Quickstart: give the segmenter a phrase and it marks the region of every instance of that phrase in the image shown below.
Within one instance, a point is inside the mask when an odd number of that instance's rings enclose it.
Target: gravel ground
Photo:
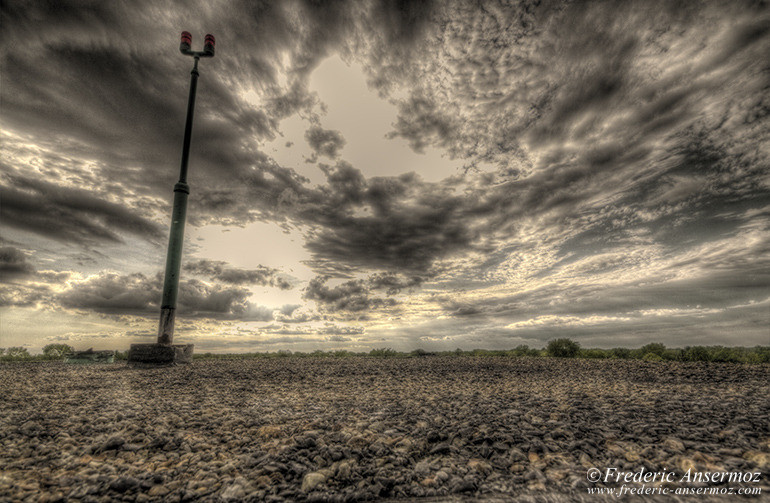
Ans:
[[[190,365],[155,369],[136,369],[123,364],[80,366],[57,363],[0,364],[0,501],[189,501],[356,501],[368,499],[430,501],[614,501],[618,499],[587,494],[591,488],[618,487],[623,484],[590,483],[586,477],[588,468],[678,472],[676,483],[648,487],[762,488],[761,500],[770,496],[770,365],[745,365],[595,360],[424,357],[404,359],[344,358],[287,358],[240,360],[199,360]],[[679,483],[679,475],[690,469],[702,472],[740,471],[763,472],[758,483]],[[699,496],[678,497],[669,494],[644,501],[712,501],[715,497]]]

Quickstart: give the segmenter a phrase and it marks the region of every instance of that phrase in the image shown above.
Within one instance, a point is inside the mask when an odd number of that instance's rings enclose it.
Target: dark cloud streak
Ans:
[[[5,225],[28,231],[38,232],[49,238],[70,242],[87,244],[96,241],[122,242],[119,231],[127,232],[144,238],[150,241],[158,241],[162,233],[158,224],[138,214],[130,208],[102,199],[83,189],[63,186],[50,182],[16,176],[5,176],[0,179],[3,183],[0,187],[0,214]]]
[[[200,259],[186,262],[183,267],[185,271],[206,276],[210,278],[227,284],[240,285],[254,284],[258,285],[275,287],[285,290],[291,289],[292,285],[286,277],[280,275],[277,269],[261,266],[255,269],[243,269],[231,267],[225,262],[221,261],[215,261],[204,259]]]

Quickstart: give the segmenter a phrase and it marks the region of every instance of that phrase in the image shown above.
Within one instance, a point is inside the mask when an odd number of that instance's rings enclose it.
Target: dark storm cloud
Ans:
[[[275,321],[286,324],[290,323],[297,324],[302,324],[321,320],[320,314],[316,311],[305,308],[301,305],[286,305],[278,312],[273,313]]]
[[[151,278],[139,273],[128,275],[120,275],[116,273],[105,273],[92,277],[61,293],[56,296],[57,303],[65,308],[92,311],[104,314],[139,315],[148,315],[159,307],[158,302],[160,298],[160,283],[159,278]]]
[[[399,294],[403,290],[419,287],[425,280],[427,276],[413,276],[405,277],[391,272],[389,273],[380,273],[373,275],[368,278],[368,282],[372,290],[385,290],[388,295],[394,295]]]
[[[327,337],[327,340],[331,342],[347,342],[352,340],[351,338],[343,336],[335,335],[337,336],[333,336]]]
[[[483,312],[480,308],[469,303],[456,302],[452,301],[443,307],[447,310],[449,316],[471,316],[479,314]]]
[[[316,331],[320,334],[331,335],[328,340],[332,341],[339,340],[336,338],[343,338],[347,340],[352,340],[343,336],[354,335],[360,335],[366,332],[363,326],[339,326],[331,323],[327,323]]]
[[[49,301],[52,291],[52,286],[62,284],[73,274],[69,271],[56,271],[48,270],[38,271],[36,267],[28,261],[27,254],[13,246],[0,246],[0,307],[35,307]]]
[[[46,302],[49,298],[51,294],[51,290],[48,285],[30,284],[10,283],[12,284],[4,284],[0,285],[0,307],[13,307],[30,308],[37,307],[42,303]]]
[[[26,255],[15,247],[8,246],[4,246],[0,248],[0,282],[7,282],[17,278],[28,276],[35,272],[34,266],[27,261]]]
[[[40,180],[18,176],[2,176],[0,188],[0,214],[5,225],[28,231],[36,232],[52,239],[74,243],[86,244],[101,241],[122,242],[119,231],[130,233],[155,242],[161,237],[160,226],[154,222],[141,216],[133,209],[102,199],[83,189],[68,187]]]
[[[393,269],[409,274],[427,274],[435,260],[471,246],[476,237],[475,223],[463,216],[464,199],[452,193],[452,188],[445,185],[426,183],[413,173],[397,177],[365,179],[359,171],[344,161],[332,167],[322,166],[329,184],[319,189],[320,193],[305,195],[300,201],[298,208],[303,219],[318,224],[307,235],[306,247],[314,256],[310,264],[320,270],[332,270],[339,265],[338,275],[346,275],[350,268]]]
[[[305,132],[305,138],[314,153],[313,157],[307,162],[315,162],[319,156],[324,156],[330,158],[337,158],[340,150],[345,146],[345,141],[340,132],[333,130],[327,130],[317,126],[313,126]]]
[[[192,273],[199,274],[226,284],[241,285],[255,284],[258,285],[275,287],[285,290],[291,289],[293,285],[285,275],[281,275],[278,269],[261,266],[255,269],[242,269],[228,266],[227,262],[202,259],[187,262],[183,266],[184,270]]]
[[[319,342],[327,341],[334,342],[348,341],[353,340],[349,336],[360,335],[364,333],[363,327],[357,326],[342,326],[331,323],[326,323],[321,327],[300,327],[283,324],[284,325],[273,324],[265,326],[253,331],[244,329],[240,331],[251,334],[270,335],[287,335],[291,336],[304,335],[323,335],[327,337],[312,339],[312,341]],[[266,343],[274,344],[286,339],[271,337]],[[299,338],[294,340],[301,341],[306,340]]]
[[[538,316],[582,317],[599,316],[640,316],[640,312],[650,312],[672,310],[705,310],[747,305],[758,299],[765,299],[770,285],[770,276],[759,267],[738,272],[732,271],[705,275],[699,278],[671,280],[661,280],[652,284],[643,284],[650,280],[614,285],[595,285],[578,287],[571,291],[554,285],[536,290],[502,297],[491,296],[479,302],[468,301],[444,306],[450,315],[481,314],[511,321],[528,320],[534,312]]]
[[[52,307],[59,306],[68,309],[117,316],[130,316],[151,317],[158,312],[161,293],[162,278],[158,275],[152,277],[139,273],[124,275],[108,272],[104,272],[73,284],[50,300]],[[210,285],[194,279],[190,279],[180,282],[177,310],[187,316],[196,318],[233,319],[244,321],[269,321],[273,319],[272,310],[264,307],[254,305],[247,300],[250,295],[249,290],[221,285]]]
[[[303,298],[315,301],[324,313],[365,313],[373,310],[392,308],[401,302],[391,297],[405,290],[416,288],[426,279],[419,276],[406,277],[395,273],[388,273],[376,273],[365,279],[349,280],[335,286],[327,286],[330,276],[317,276],[310,281],[303,294]],[[385,293],[385,298],[380,294]]]
[[[303,298],[315,301],[323,310],[331,312],[365,313],[370,310],[392,307],[399,303],[394,299],[372,296],[372,290],[364,280],[351,280],[336,286],[331,287],[326,284],[329,278],[322,276],[311,279],[304,292]]]
[[[435,102],[424,96],[417,96],[410,97],[407,102],[401,104],[398,120],[394,125],[394,131],[388,134],[388,138],[402,137],[407,139],[411,147],[417,152],[423,153],[426,146],[431,145],[447,148],[453,145],[460,127],[456,120],[441,111]]]

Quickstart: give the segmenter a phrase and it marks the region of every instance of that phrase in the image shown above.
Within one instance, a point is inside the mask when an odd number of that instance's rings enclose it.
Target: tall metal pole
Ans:
[[[188,164],[198,76],[198,64],[200,57],[210,57],[214,55],[214,37],[207,34],[203,53],[190,51],[191,34],[183,31],[180,49],[183,54],[194,56],[194,66],[191,72],[191,77],[179,180],[174,187],[174,197],[168,249],[167,254],[158,333],[158,344],[165,345],[171,345],[173,341],[176,305],[177,300],[186,215],[187,201],[190,190],[187,180]]]
[[[158,337],[158,344],[170,345],[173,341],[175,314],[178,291],[187,203],[187,199],[190,191],[187,181],[188,162],[197,85],[197,79],[199,75],[197,67],[199,58],[195,56],[195,62],[191,73],[191,77],[181,163],[179,180],[174,187],[174,196],[173,207],[162,297]]]

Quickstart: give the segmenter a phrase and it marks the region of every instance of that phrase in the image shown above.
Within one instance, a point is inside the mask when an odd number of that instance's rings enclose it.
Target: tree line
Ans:
[[[568,338],[559,338],[549,341],[543,349],[532,348],[527,345],[520,345],[510,350],[489,350],[483,349],[444,351],[429,351],[419,348],[409,352],[400,352],[390,348],[378,348],[365,352],[354,352],[342,350],[303,352],[282,351],[229,354],[199,353],[194,355],[195,359],[281,358],[322,357],[332,357],[343,358],[360,356],[382,358],[398,358],[439,356],[504,357],[533,357],[611,359],[631,359],[649,361],[694,361],[740,363],[770,363],[770,346],[740,347],[728,347],[719,345],[705,346],[689,346],[682,348],[668,348],[662,343],[650,343],[636,349],[624,348],[601,349],[597,348],[582,348],[579,343]],[[64,344],[49,344],[43,348],[43,353],[32,356],[25,347],[0,348],[0,361],[42,361],[63,360],[75,351],[71,346]],[[127,356],[127,351],[116,351],[116,361],[125,360]]]

